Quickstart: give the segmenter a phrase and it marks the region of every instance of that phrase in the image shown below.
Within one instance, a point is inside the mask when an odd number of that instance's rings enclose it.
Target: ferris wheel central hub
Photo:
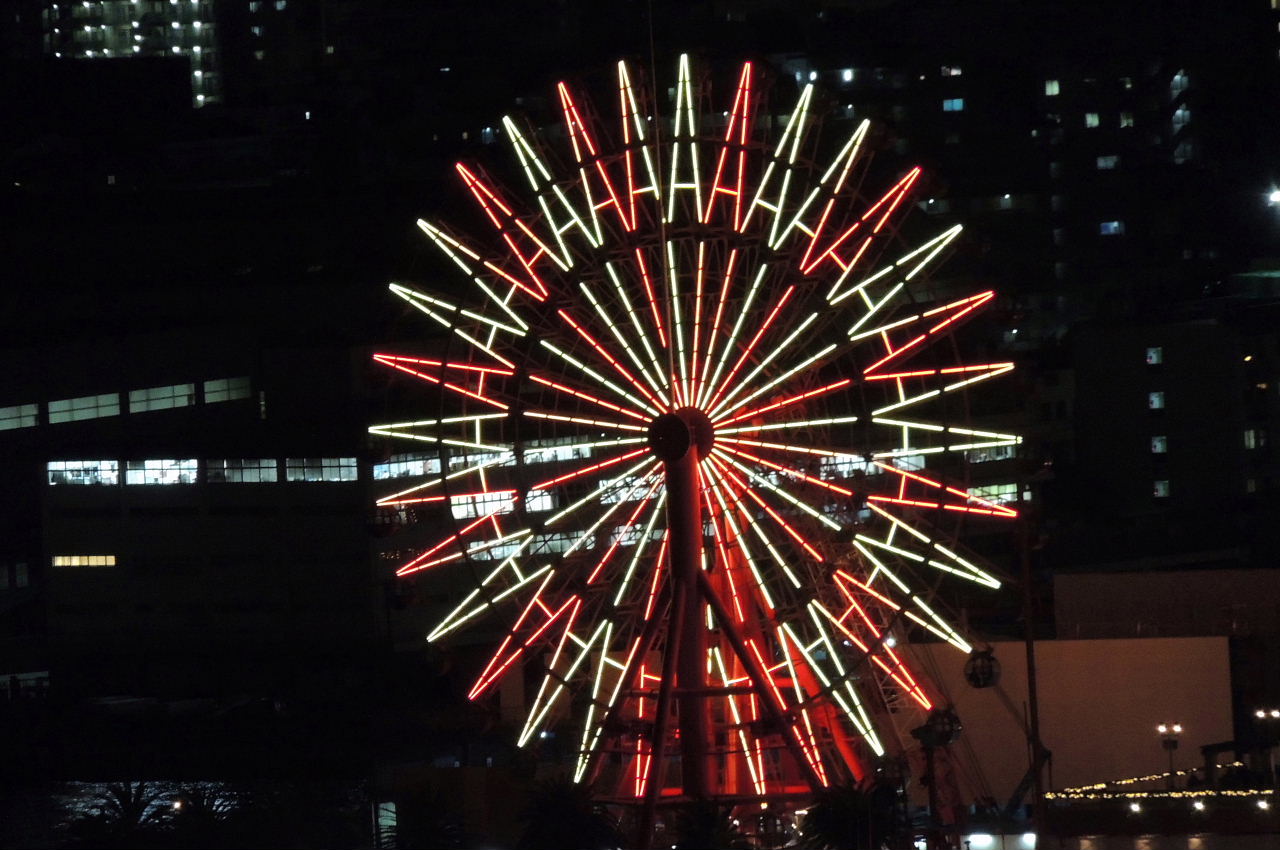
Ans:
[[[680,460],[693,448],[698,460],[709,454],[714,444],[714,428],[708,416],[702,411],[693,407],[685,407],[674,412],[662,414],[653,420],[648,429],[649,446],[660,460],[670,463]]]

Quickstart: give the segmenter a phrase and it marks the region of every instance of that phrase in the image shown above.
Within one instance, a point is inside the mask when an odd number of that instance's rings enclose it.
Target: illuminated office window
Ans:
[[[120,415],[120,401],[118,393],[109,393],[48,402],[49,423],[54,424]]]
[[[290,482],[327,482],[356,481],[358,476],[356,457],[328,457],[324,458],[286,458],[286,480]]]
[[[210,459],[205,461],[205,471],[206,481],[210,483],[273,483],[278,481],[278,461],[273,458],[251,458],[247,459]]]
[[[146,459],[126,462],[125,484],[130,485],[162,485],[195,484],[197,476],[197,461],[193,459]]]
[[[65,461],[51,461],[47,463],[48,484],[53,485],[119,485],[119,473],[118,462],[114,460],[67,460]]]
[[[227,378],[204,381],[203,385],[204,403],[212,403],[249,398],[251,394],[250,377],[243,377]]]
[[[38,404],[25,404],[0,408],[0,430],[9,430],[35,426],[38,422]]]
[[[189,406],[195,404],[195,389],[193,383],[186,383],[133,390],[128,393],[129,413],[135,413]]]
[[[95,555],[53,555],[51,561],[52,568],[101,567],[112,567],[117,565],[116,555],[111,554],[99,554]]]

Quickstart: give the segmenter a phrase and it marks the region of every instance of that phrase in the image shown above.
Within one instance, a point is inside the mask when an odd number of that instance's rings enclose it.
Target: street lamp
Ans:
[[[1179,744],[1179,737],[1183,730],[1181,723],[1161,723],[1156,727],[1161,737],[1162,748],[1167,751],[1169,760],[1168,789],[1173,791],[1176,786],[1174,770],[1174,756]]]

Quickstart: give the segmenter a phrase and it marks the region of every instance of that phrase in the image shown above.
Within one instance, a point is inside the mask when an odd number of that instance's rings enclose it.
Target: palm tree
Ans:
[[[161,801],[161,792],[144,782],[116,782],[105,785],[99,793],[90,812],[75,819],[69,824],[67,846],[74,848],[98,848],[135,847],[159,844],[159,835],[169,813]]]
[[[749,840],[733,823],[732,806],[725,806],[709,800],[696,800],[682,806],[677,813],[676,823],[679,840],[677,847],[681,850],[740,850],[751,846]]]
[[[616,819],[602,806],[594,802],[590,785],[580,785],[562,777],[541,781],[532,790],[520,818],[527,824],[518,846],[522,850],[611,850],[620,846],[623,841]]]
[[[803,821],[800,846],[808,850],[877,850],[887,844],[894,834],[895,816],[893,802],[894,788],[870,783],[853,785],[833,786],[818,794]]]

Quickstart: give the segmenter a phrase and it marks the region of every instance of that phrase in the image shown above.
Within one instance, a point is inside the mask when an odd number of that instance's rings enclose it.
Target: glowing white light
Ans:
[[[968,845],[974,850],[985,850],[994,846],[995,840],[993,835],[985,833],[974,833],[969,836],[968,841]]]
[[[1037,844],[1037,835],[1033,832],[1026,832],[1021,837],[1021,843],[1024,848],[1035,848]]]

